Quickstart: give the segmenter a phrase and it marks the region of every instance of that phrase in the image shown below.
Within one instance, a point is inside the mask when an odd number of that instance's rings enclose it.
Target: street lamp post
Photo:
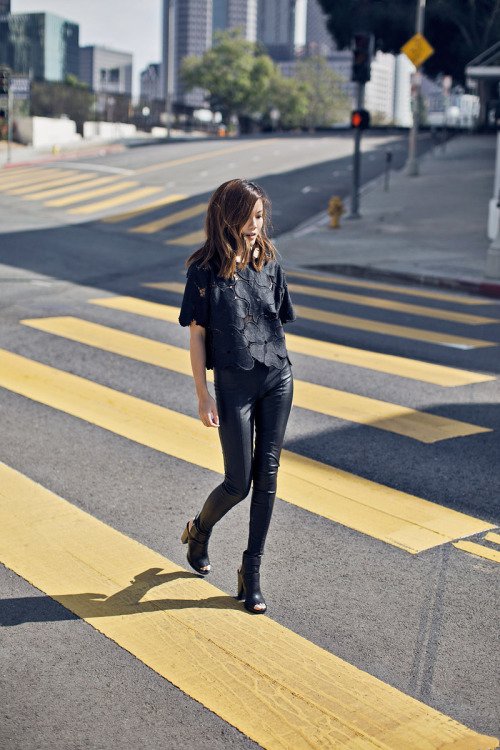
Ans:
[[[174,55],[174,12],[175,0],[168,0],[167,21],[167,53],[164,60],[165,67],[164,76],[165,82],[166,114],[166,120],[167,138],[170,139],[171,135],[172,102],[173,94],[173,77]]]
[[[419,124],[419,110],[421,94],[421,79],[420,66],[417,66],[415,77],[413,101],[414,101],[413,112],[413,122],[409,137],[408,160],[407,159],[406,171],[409,176],[419,176],[419,167],[417,155],[417,144]],[[416,34],[423,35],[425,18],[425,12],[426,0],[417,0],[416,25]]]

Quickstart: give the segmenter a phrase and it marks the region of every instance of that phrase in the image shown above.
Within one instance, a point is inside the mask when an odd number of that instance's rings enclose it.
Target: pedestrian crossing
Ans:
[[[498,741],[474,731],[375,678],[267,617],[252,618],[226,593],[93,517],[4,464],[0,464],[0,543],[3,563],[264,748],[430,748],[497,748]],[[217,431],[203,428],[198,419],[63,370],[58,363],[42,364],[34,353],[45,335],[90,348],[92,358],[102,352],[137,362],[191,378],[188,348],[129,332],[127,322],[139,319],[166,322],[165,337],[170,342],[172,326],[178,327],[179,306],[141,298],[144,288],[180,297],[183,282],[151,280],[136,288],[137,296],[89,296],[79,315],[27,317],[19,322],[34,341],[28,357],[0,348],[0,387],[18,397],[49,407],[54,426],[62,414],[204,470],[224,473]],[[287,331],[287,348],[307,359],[303,373],[313,373],[317,362],[375,372],[441,388],[480,387],[495,380],[495,375],[377,352],[377,338],[370,351],[315,338],[324,330],[334,334],[337,326],[450,347],[469,352],[495,346],[496,316],[470,315],[455,307],[496,303],[467,296],[429,293],[430,306],[426,308],[424,290],[335,277],[293,270],[288,272],[293,299],[323,305],[324,309],[295,304],[304,335]],[[287,448],[282,455],[278,488],[279,499],[410,557],[441,547],[491,566],[500,562],[500,534],[493,524],[432,501],[365,478]],[[58,200],[92,193],[93,197],[52,207],[68,211],[88,206],[87,215],[129,204],[128,210],[102,218],[102,224],[119,225],[125,231],[187,247],[200,241],[201,229],[168,239],[160,233],[201,217],[206,209],[201,201],[178,207],[187,196],[152,192],[137,180],[88,171],[89,179],[49,186],[45,173],[35,185],[30,171],[17,173],[17,189],[30,189],[12,196],[24,200]],[[313,374],[295,378],[294,407],[388,434],[392,440],[431,447],[444,441],[490,439],[492,429],[425,411],[315,383]],[[441,322],[442,333],[398,323],[398,315],[424,316]],[[363,290],[408,297],[420,296],[419,305],[368,295]],[[487,338],[471,338],[459,326],[490,325]],[[364,317],[364,307],[382,310],[393,322],[372,321]],[[357,305],[359,316],[336,313],[337,303]],[[93,317],[117,315],[112,323],[85,319],[86,304]],[[186,657],[196,640],[198,657],[195,664]],[[339,293],[337,286],[357,286],[360,293]],[[105,189],[119,184],[122,188],[98,195],[87,188]]]
[[[6,565],[199,702],[265,748],[272,750],[316,748],[373,748],[399,750],[404,747],[495,749],[498,740],[474,731],[362,671],[266,617],[251,618],[227,594],[206,581],[188,573],[164,557],[111,528],[7,466],[0,464],[0,528],[9,530],[3,554]],[[196,642],[196,659],[189,658]]]

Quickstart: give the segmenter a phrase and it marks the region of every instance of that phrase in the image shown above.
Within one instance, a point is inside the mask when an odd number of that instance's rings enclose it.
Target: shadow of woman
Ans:
[[[97,593],[65,594],[53,596],[59,603],[82,618],[121,616],[125,615],[163,610],[174,610],[194,608],[240,609],[236,599],[228,595],[213,596],[202,599],[163,598],[144,601],[140,600],[153,588],[181,578],[194,579],[201,577],[183,570],[170,573],[162,573],[160,568],[150,568],[136,575],[127,587],[109,596]]]

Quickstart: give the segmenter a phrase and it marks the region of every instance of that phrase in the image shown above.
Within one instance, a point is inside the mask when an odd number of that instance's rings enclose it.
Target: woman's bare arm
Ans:
[[[204,327],[200,326],[193,322],[190,326],[190,353],[191,365],[197,394],[199,403],[199,415],[201,420],[205,426],[219,427],[219,422],[217,408],[215,401],[208,391],[206,379],[206,364],[205,341],[206,332]]]

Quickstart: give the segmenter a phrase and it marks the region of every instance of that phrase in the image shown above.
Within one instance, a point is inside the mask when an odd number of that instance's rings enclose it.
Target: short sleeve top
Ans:
[[[236,271],[233,279],[225,279],[218,275],[212,262],[207,268],[195,263],[189,267],[179,319],[180,326],[189,326],[193,321],[206,328],[206,369],[233,367],[252,369],[255,361],[282,369],[289,359],[286,347],[283,324],[296,319],[284,272],[277,260],[269,260],[259,272],[250,265]]]

